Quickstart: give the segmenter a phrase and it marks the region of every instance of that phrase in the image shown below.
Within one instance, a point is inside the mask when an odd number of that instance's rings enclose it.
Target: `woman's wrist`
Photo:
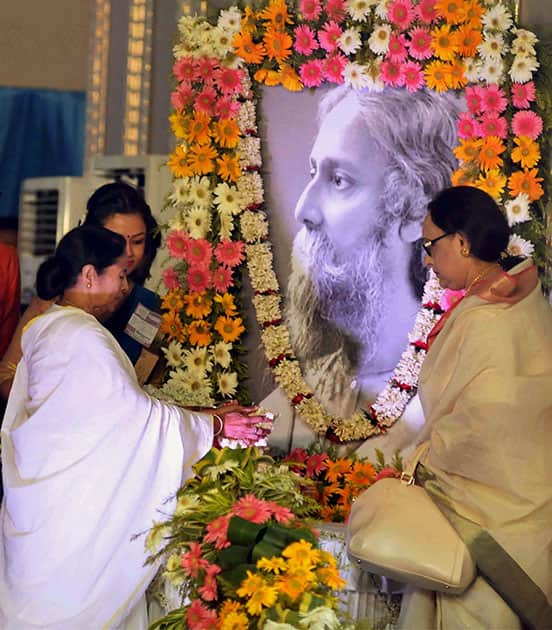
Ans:
[[[224,426],[224,422],[222,417],[218,414],[213,414],[213,433],[214,437],[217,437],[222,434],[222,433]],[[218,423],[218,428],[217,426]]]

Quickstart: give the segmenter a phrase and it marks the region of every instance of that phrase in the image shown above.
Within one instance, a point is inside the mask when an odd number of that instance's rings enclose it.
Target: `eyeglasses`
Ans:
[[[446,233],[436,238],[429,240],[425,240],[422,242],[422,246],[425,252],[428,256],[432,256],[432,248],[435,243],[444,238],[453,234],[454,233]]]

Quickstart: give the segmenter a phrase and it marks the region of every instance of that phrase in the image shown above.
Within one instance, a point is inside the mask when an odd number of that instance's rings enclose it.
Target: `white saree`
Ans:
[[[6,630],[89,630],[124,627],[125,619],[139,617],[141,600],[158,567],[144,564],[147,557],[142,534],[175,507],[173,497],[193,463],[208,451],[212,443],[212,422],[209,416],[193,414],[145,395],[137,383],[134,368],[113,337],[92,316],[76,308],[54,306],[30,323],[22,338],[23,358],[19,362],[2,429],[3,478],[5,495],[1,513],[0,576],[0,627]]]

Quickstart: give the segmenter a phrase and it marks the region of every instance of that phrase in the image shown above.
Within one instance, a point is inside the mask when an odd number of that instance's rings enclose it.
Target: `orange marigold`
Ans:
[[[515,172],[511,175],[508,182],[508,186],[512,197],[515,197],[521,193],[525,193],[529,197],[530,201],[535,201],[542,197],[544,193],[543,189],[540,183],[543,181],[543,177],[538,177],[538,170],[534,168]]]

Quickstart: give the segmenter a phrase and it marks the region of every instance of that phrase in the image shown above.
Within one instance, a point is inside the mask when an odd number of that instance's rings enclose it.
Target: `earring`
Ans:
[[[461,249],[461,254],[465,257],[469,256],[469,249],[466,247],[465,247]]]
[[[88,284],[86,285],[89,290],[92,286],[91,282],[90,281],[86,283]]]

